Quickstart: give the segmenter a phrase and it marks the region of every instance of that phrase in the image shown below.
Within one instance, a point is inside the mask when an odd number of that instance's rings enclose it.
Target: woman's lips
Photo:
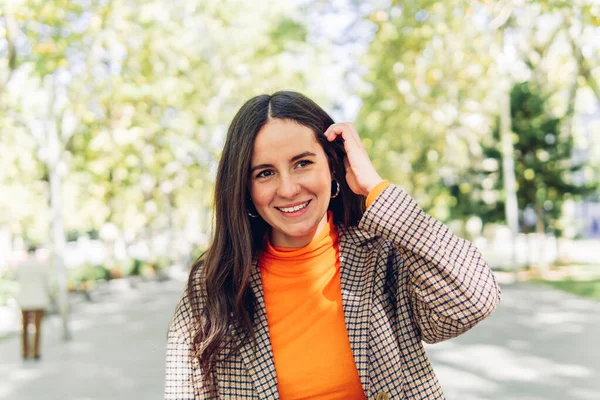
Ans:
[[[291,217],[296,216],[298,216],[304,214],[308,208],[311,202],[311,200],[302,203],[298,203],[295,205],[283,207],[275,207],[279,212],[285,216]],[[303,207],[299,208],[297,207],[304,205]],[[285,210],[294,210],[292,211],[283,211]]]

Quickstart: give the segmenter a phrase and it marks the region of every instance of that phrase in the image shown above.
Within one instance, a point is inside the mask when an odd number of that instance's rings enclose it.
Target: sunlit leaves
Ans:
[[[167,3],[157,0],[111,0],[98,2],[49,0],[12,3],[9,8],[17,23],[17,73],[11,82],[12,88],[3,105],[11,112],[0,116],[0,123],[12,129],[1,132],[10,136],[29,135],[29,145],[3,140],[10,152],[26,154],[35,168],[27,169],[12,158],[1,160],[13,176],[28,177],[19,183],[5,173],[0,178],[0,184],[15,184],[22,193],[35,193],[31,183],[45,176],[49,165],[37,154],[46,152],[48,143],[44,128],[51,125],[60,131],[65,219],[66,229],[71,232],[99,231],[107,223],[130,240],[138,236],[149,237],[165,230],[180,231],[189,221],[189,215],[201,215],[202,230],[207,231],[211,223],[205,212],[210,206],[212,181],[227,125],[240,104],[252,95],[286,88],[303,90],[309,77],[319,76],[325,61],[319,54],[320,50],[307,44],[308,31],[291,5],[275,2],[251,3],[239,0],[219,1],[180,0]],[[48,191],[35,194],[40,201],[34,208],[24,209],[25,215],[15,214],[19,225],[48,206]],[[1,206],[3,211],[17,206],[8,198]],[[41,189],[46,190],[46,183],[42,180]]]
[[[445,196],[446,186],[456,187],[457,192],[481,199],[494,207],[501,193],[487,190],[480,193],[460,180],[469,178],[463,174],[472,166],[485,160],[481,146],[491,135],[499,111],[500,97],[511,81],[534,79],[549,99],[546,105],[551,113],[562,116],[572,104],[569,99],[573,90],[589,87],[596,94],[600,55],[593,39],[599,33],[593,21],[598,12],[593,2],[584,1],[576,6],[570,2],[552,1],[516,2],[458,1],[445,2],[420,1],[412,2],[392,2],[389,6],[372,12],[368,17],[377,27],[377,32],[364,61],[368,68],[362,92],[363,106],[359,119],[361,132],[373,142],[369,150],[383,174],[418,195],[426,193],[434,200],[429,200],[423,195],[425,207],[441,218],[436,196]],[[505,18],[505,45],[499,46],[502,33],[494,23]],[[460,217],[474,210],[454,208],[453,217]],[[578,110],[586,112],[586,101],[578,101]],[[556,127],[540,127],[554,132]],[[428,157],[432,149],[437,157]],[[516,140],[529,140],[515,135]],[[580,131],[573,131],[574,136],[580,135]]]

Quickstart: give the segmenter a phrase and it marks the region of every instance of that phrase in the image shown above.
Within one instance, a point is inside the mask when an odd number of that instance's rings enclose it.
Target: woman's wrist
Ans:
[[[378,177],[378,179],[375,179],[373,182],[366,185],[365,190],[363,194],[365,196],[367,196],[377,187],[384,181],[382,178]]]
[[[382,180],[374,187],[373,187],[366,197],[366,207],[368,208],[375,200],[390,184],[391,183],[387,180]]]

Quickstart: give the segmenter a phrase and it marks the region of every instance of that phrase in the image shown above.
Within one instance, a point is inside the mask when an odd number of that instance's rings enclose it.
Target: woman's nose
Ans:
[[[298,194],[300,190],[300,186],[291,176],[281,177],[280,184],[278,190],[278,194],[282,197],[289,198],[293,198]]]

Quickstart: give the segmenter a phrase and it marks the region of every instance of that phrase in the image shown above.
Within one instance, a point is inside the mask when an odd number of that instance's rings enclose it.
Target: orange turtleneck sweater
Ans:
[[[346,328],[342,306],[338,232],[329,211],[327,226],[304,248],[288,248],[274,247],[268,241],[266,249],[259,260],[265,303],[280,397],[284,400],[307,398],[314,399],[366,399],[354,360]],[[384,180],[372,190],[367,199],[367,208],[390,183]]]
[[[284,248],[274,247],[269,243],[259,262],[268,321],[280,396],[283,400],[304,398],[317,399],[365,399],[354,361],[344,321],[339,268],[338,232],[329,213],[328,224],[305,248]]]

